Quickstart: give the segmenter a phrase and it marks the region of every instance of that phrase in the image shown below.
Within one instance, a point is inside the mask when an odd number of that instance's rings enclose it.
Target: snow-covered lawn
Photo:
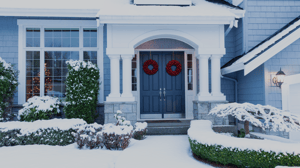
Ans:
[[[187,135],[183,135],[179,136],[147,136],[146,139],[139,141],[132,139],[129,147],[122,151],[113,151],[101,149],[87,150],[81,150],[77,149],[75,143],[64,147],[58,146],[35,145],[8,147],[0,147],[0,157],[1,167],[18,168],[22,167],[39,168],[41,167],[46,168],[64,168],[68,167],[77,168],[87,167],[116,168],[152,168],[156,167],[158,168],[163,167],[181,168],[185,167],[192,168],[211,168],[211,166],[200,162],[194,159],[191,152]]]

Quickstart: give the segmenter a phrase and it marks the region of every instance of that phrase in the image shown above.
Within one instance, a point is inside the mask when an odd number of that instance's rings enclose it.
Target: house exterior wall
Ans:
[[[300,1],[296,0],[245,0],[244,2],[247,4],[245,21],[247,26],[247,34],[244,36],[247,40],[247,50],[252,48],[259,43],[264,40],[291,21],[300,15]],[[284,72],[288,75],[292,75],[300,72],[299,51],[299,40],[298,40],[286,48],[264,63],[264,77],[265,81],[264,85],[265,93],[265,104],[271,105],[275,107],[280,109],[282,108],[281,95],[281,89],[274,86],[271,81],[271,75],[275,74],[279,71],[281,67]],[[260,68],[260,67],[253,71],[253,72]]]
[[[12,64],[14,68],[14,69],[18,70],[18,31],[17,18],[15,17],[6,17],[0,16],[0,57],[6,61],[7,62]],[[17,92],[14,96],[14,104],[18,104],[18,95]]]

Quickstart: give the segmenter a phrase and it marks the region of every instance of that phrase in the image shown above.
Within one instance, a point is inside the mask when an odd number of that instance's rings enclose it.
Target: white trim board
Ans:
[[[223,69],[222,70],[222,75],[237,71],[242,70],[244,70],[244,74],[245,76],[274,56],[288,46],[300,38],[300,30],[299,28],[287,36],[277,43],[275,42],[279,40],[284,36],[292,31],[299,26],[300,26],[300,20],[289,26],[289,27],[281,32],[250,52],[245,55],[230,66]],[[274,44],[272,47],[267,50],[257,57],[256,56],[271,45]],[[241,68],[243,64],[243,68],[241,69]]]
[[[29,9],[11,8],[0,8],[0,16],[23,16],[42,17],[81,17],[96,18],[96,14],[98,13],[99,9]]]

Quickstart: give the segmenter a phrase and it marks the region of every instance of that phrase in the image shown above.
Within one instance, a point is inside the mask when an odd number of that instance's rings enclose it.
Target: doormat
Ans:
[[[179,123],[182,121],[178,120],[146,120],[147,123]]]

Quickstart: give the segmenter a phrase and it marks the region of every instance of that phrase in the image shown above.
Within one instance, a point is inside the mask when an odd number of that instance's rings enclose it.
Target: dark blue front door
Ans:
[[[149,52],[140,52],[140,74],[141,88],[140,92],[141,96],[141,101],[140,108],[141,118],[170,118],[182,116],[183,117],[185,113],[185,107],[184,70],[184,52],[151,52],[151,56]],[[166,66],[170,60],[176,60],[180,62],[182,66],[182,71],[176,76],[170,76],[166,71]],[[155,60],[158,64],[158,69],[157,73],[153,75],[149,75],[144,72],[143,67],[144,62],[150,59]],[[174,70],[177,68],[173,65],[172,70]],[[149,65],[149,69],[153,68]]]

